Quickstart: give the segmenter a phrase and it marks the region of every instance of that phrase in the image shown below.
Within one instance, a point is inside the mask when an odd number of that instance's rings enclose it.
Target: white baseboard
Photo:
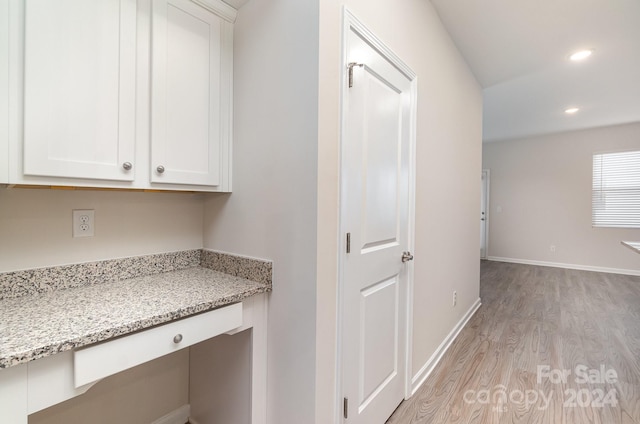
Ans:
[[[610,273],[627,275],[640,276],[640,270],[623,269],[592,266],[586,265],[570,264],[551,262],[522,259],[488,256],[487,260],[493,261],[522,264],[543,266],[561,268]]]
[[[458,335],[481,305],[481,300],[479,297],[467,312],[447,336],[428,360],[414,376],[411,383],[411,395],[414,395],[426,380]]]
[[[185,424],[189,420],[190,410],[190,405],[186,404],[156,420],[151,424]]]

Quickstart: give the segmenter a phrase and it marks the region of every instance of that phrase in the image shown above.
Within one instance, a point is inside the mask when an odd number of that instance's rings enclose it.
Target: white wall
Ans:
[[[294,0],[251,0],[239,10],[234,37],[234,128],[233,193],[229,195],[209,195],[205,203],[205,247],[273,260],[273,292],[270,296],[268,322],[268,419],[270,424],[314,422],[316,294],[316,246],[318,70],[318,2]]]
[[[640,255],[621,245],[620,240],[640,240],[640,229],[591,228],[592,155],[596,153],[621,150],[640,149],[640,123],[615,126],[493,143],[485,143],[483,149],[483,167],[491,169],[489,256],[519,261],[534,261],[583,267],[609,268],[634,273],[640,272]],[[555,252],[550,251],[551,244],[557,248]],[[499,205],[503,212],[496,212]]]
[[[71,190],[27,189],[0,189],[0,272],[149,254],[202,248],[203,210],[202,195],[179,193],[154,193]],[[72,209],[95,209],[95,236],[86,238],[72,238]]]
[[[339,105],[342,5],[346,6],[406,63],[418,74],[418,87],[415,264],[415,280],[413,325],[412,376],[416,376],[449,333],[479,297],[479,222],[478,217],[480,192],[482,99],[480,87],[443,27],[430,2],[423,0],[392,1],[380,0],[373,2],[366,0],[321,0],[320,46],[318,228],[317,410],[316,423],[332,422],[335,412],[335,389],[336,313],[339,174]],[[458,291],[458,306],[452,307],[452,290]]]

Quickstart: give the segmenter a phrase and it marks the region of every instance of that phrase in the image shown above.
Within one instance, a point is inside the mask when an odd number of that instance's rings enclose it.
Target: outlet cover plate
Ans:
[[[94,210],[88,210],[73,210],[73,229],[72,233],[74,238],[79,237],[90,237],[94,236],[94,228],[95,224],[94,217]]]

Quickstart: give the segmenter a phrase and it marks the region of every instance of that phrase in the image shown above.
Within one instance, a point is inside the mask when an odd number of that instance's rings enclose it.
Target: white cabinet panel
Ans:
[[[230,88],[222,85],[230,85],[231,59],[226,56],[230,50],[232,31],[231,24],[214,14],[188,0],[154,0],[153,5],[151,121],[151,182],[164,183],[224,186],[228,185],[225,165],[221,159],[228,155],[229,133]]]
[[[136,28],[136,0],[25,0],[24,135],[24,175],[32,175],[130,181],[134,179]],[[125,162],[131,163],[131,170],[126,169]]]
[[[0,184],[9,182],[9,89],[9,0],[0,0]]]
[[[67,351],[61,353],[34,361],[28,363],[28,391],[27,402],[28,408],[27,412],[31,414],[84,393],[92,387],[95,382],[78,388],[74,386],[73,351]]]
[[[28,373],[27,364],[23,364],[4,369],[0,369],[0,422],[4,423],[19,424],[28,424],[27,407],[27,396],[28,390],[27,379]]]

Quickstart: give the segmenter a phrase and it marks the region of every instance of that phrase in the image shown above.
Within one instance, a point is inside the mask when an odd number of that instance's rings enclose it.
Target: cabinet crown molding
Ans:
[[[193,2],[208,10],[229,22],[234,23],[236,19],[237,15],[237,10],[231,6],[224,2],[219,0],[190,0]]]

